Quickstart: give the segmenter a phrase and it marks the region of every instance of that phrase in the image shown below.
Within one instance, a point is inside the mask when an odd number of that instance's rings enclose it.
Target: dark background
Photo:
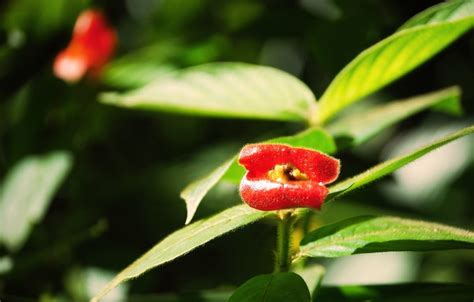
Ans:
[[[151,113],[115,108],[97,102],[97,92],[109,90],[126,90],[139,85],[143,73],[140,68],[145,65],[153,69],[184,67],[212,61],[240,61],[274,66],[299,76],[319,97],[337,72],[361,51],[394,32],[408,18],[440,1],[274,1],[240,0],[224,1],[173,0],[151,1],[20,0],[0,2],[0,177],[24,156],[60,149],[69,150],[74,154],[74,167],[51,204],[44,219],[34,228],[25,247],[11,255],[15,265],[11,271],[0,276],[0,293],[25,297],[58,296],[78,298],[67,282],[73,275],[92,267],[118,272],[166,235],[182,226],[185,218],[185,206],[178,193],[190,181],[210,170],[246,143],[266,137],[294,133],[304,126],[292,123],[202,118],[161,113]],[[269,223],[260,223],[214,241],[188,255],[146,274],[130,283],[130,293],[186,292],[217,288],[224,289],[239,285],[252,276],[272,271],[274,230]],[[465,118],[457,119],[430,112],[417,115],[353,152],[346,151],[338,155],[343,161],[343,176],[350,176],[380,161],[382,146],[402,134],[431,125],[440,127],[456,120],[471,121],[474,111],[474,33],[470,32],[433,59],[373,97],[381,101],[408,97],[456,84],[462,87]],[[155,47],[144,55],[138,55],[125,62],[138,69],[119,73],[107,69],[100,83],[87,80],[71,85],[53,77],[51,66],[55,55],[67,45],[75,19],[81,10],[90,6],[102,8],[118,31],[119,43],[116,58],[132,54],[144,47]],[[319,217],[319,221],[331,221],[362,214],[385,212],[417,217],[472,229],[474,165],[472,160],[465,164],[461,175],[445,184],[445,192],[432,203],[422,201],[414,206],[388,199],[376,184],[348,197]],[[466,251],[419,254],[416,259],[418,269],[410,281],[433,281],[474,282],[474,257]],[[239,203],[235,188],[223,187],[214,189],[198,211],[199,218]],[[9,251],[1,247],[0,255],[8,255]]]

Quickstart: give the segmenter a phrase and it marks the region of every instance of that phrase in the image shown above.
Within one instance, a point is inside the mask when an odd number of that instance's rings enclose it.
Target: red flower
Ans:
[[[91,9],[83,12],[78,18],[74,27],[72,40],[66,49],[60,52],[55,59],[53,68],[54,72],[57,77],[69,82],[74,82],[79,80],[87,73],[93,76],[97,76],[113,54],[117,43],[116,32],[109,26],[105,17],[100,11]]]
[[[319,209],[328,193],[328,189],[324,185],[332,182],[338,177],[340,168],[339,160],[317,151],[303,148],[296,148],[281,144],[252,144],[244,147],[240,153],[239,163],[245,167],[247,171],[240,184],[240,193],[242,198],[250,207],[260,210],[268,211],[301,207],[306,207]]]

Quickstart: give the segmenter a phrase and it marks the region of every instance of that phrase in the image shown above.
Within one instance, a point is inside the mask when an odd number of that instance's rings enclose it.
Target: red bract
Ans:
[[[53,68],[54,72],[57,77],[69,82],[74,82],[79,80],[87,73],[93,76],[97,76],[113,54],[117,43],[116,33],[108,24],[104,15],[99,10],[85,10],[78,18],[74,27],[72,39],[67,48],[58,54],[55,60]]]
[[[266,211],[302,207],[306,207],[319,209],[328,193],[328,189],[324,185],[332,182],[338,177],[340,168],[339,160],[317,151],[303,148],[296,148],[281,144],[252,144],[244,147],[240,153],[239,163],[245,167],[247,171],[240,184],[240,193],[243,200],[253,208]]]

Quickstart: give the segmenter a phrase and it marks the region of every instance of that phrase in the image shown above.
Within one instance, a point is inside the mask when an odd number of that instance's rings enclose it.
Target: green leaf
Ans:
[[[117,275],[91,300],[96,302],[111,290],[121,283],[129,279],[136,277],[149,270],[157,266],[161,265],[187,253],[217,237],[248,224],[263,218],[274,214],[271,212],[263,212],[252,209],[246,205],[239,205],[226,210],[209,218],[200,220],[181,229],[171,234],[157,244],[151,249]]]
[[[432,57],[473,27],[474,23],[474,0],[464,0],[460,1],[451,1],[437,5],[416,16],[410,20],[395,33],[364,51],[351,62],[337,75],[321,98],[316,115],[317,120],[323,123],[343,108],[397,79],[415,68]]]
[[[281,273],[264,275],[260,275],[252,278],[239,287],[230,298],[228,302],[264,302],[268,301],[277,302],[286,302],[291,301],[306,302],[310,302],[310,294],[305,282],[299,275],[291,272]]]
[[[124,94],[114,93],[106,93],[101,96],[101,100],[106,103],[129,108],[167,111],[198,115],[221,117],[306,121],[310,110],[316,104],[314,95],[305,84],[289,74],[274,68],[240,63],[209,63],[165,75],[143,87]]]
[[[18,250],[25,242],[33,226],[42,219],[55,193],[66,176],[72,164],[72,158],[69,153],[61,151],[57,151],[41,156],[30,156],[25,158],[19,162],[9,171],[0,187],[0,242],[2,242],[12,251]]]
[[[174,71],[176,69],[173,65],[167,64],[150,64],[149,61],[143,62],[128,61],[130,58],[122,58],[118,61],[115,61],[108,65],[108,66],[104,71],[101,78],[102,82],[108,85],[116,87],[135,88],[140,87]]]
[[[323,287],[321,293],[316,301],[321,302],[331,302],[335,301],[342,302],[364,302],[368,301],[375,302],[442,302],[465,301],[471,301],[474,293],[474,286],[472,285],[433,283],[408,283],[406,284],[382,285],[355,285],[335,287]]]
[[[474,133],[474,126],[469,127],[465,128],[446,136],[432,143],[419,148],[414,151],[382,163],[358,175],[336,184],[330,187],[330,192],[328,200],[336,198],[351,191],[361,187],[382,177],[404,166],[430,152],[450,142],[459,138]]]
[[[298,147],[314,149],[324,153],[331,154],[336,153],[336,145],[331,135],[324,130],[320,128],[314,127],[316,128],[310,128],[295,135],[275,138],[267,141],[269,143],[279,143],[286,144],[290,145],[294,147]]]
[[[237,156],[234,156],[207,175],[200,179],[191,183],[181,192],[181,196],[185,201],[187,209],[186,225],[191,221],[199,205],[208,192],[221,180],[238,184],[246,171],[237,163]],[[294,136],[282,137],[269,140],[268,142],[283,143],[298,147],[305,147],[319,150],[326,153],[333,153],[337,150],[333,138],[323,130],[319,128],[310,128]]]
[[[440,224],[395,217],[360,216],[351,218],[332,224],[324,226],[306,235],[301,242],[299,256],[320,257],[339,257],[362,253],[397,251],[425,251],[455,249],[474,249],[474,233],[469,231]]]
[[[194,182],[189,185],[181,192],[180,197],[185,200],[186,204],[187,212],[187,216],[185,224],[188,224],[192,219],[201,201],[210,189],[217,184],[217,183],[222,177],[226,172],[234,160],[232,159],[227,161],[209,174],[203,178],[198,180]]]
[[[360,114],[349,115],[338,120],[328,125],[327,129],[333,136],[349,140],[352,146],[358,145],[366,141],[384,129],[396,123],[401,120],[430,107],[436,110],[441,110],[451,114],[460,114],[462,110],[460,103],[460,89],[456,86],[445,89],[417,96],[404,100],[392,102],[378,106],[367,112]]]

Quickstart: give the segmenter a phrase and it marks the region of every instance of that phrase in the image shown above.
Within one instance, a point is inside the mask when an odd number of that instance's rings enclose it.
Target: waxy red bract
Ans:
[[[306,207],[319,209],[328,193],[328,189],[324,185],[332,182],[338,177],[340,168],[339,160],[318,151],[302,148],[297,148],[282,144],[252,144],[244,147],[240,153],[238,162],[248,170],[240,183],[240,193],[243,200],[253,208],[267,211],[302,207]],[[274,180],[269,172],[279,165],[288,166],[304,174],[304,178],[298,179]]]
[[[92,76],[98,76],[104,66],[114,53],[117,42],[115,30],[109,26],[105,17],[100,11],[91,9],[85,11],[78,17],[73,32],[73,36],[70,43],[67,48],[59,53],[55,60],[53,68],[54,72],[57,77],[69,82],[74,82],[80,80],[87,72]]]

